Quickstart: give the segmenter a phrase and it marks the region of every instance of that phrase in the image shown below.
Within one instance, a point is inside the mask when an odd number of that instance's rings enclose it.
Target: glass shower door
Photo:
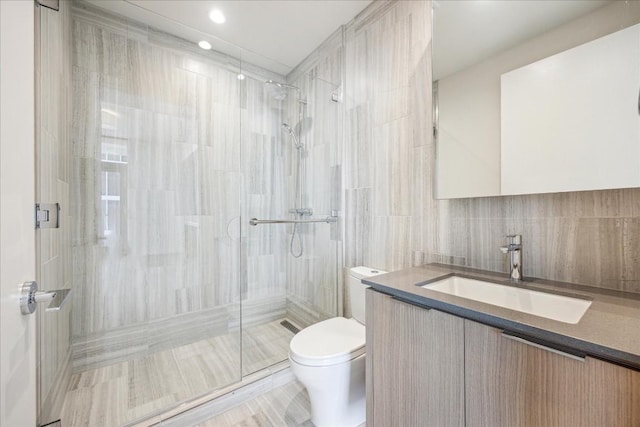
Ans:
[[[246,275],[242,292],[242,344],[243,376],[287,360],[290,340],[299,329],[338,314],[341,233],[337,216],[327,222],[322,220],[340,211],[341,106],[330,97],[338,86],[317,78],[313,73],[307,73],[292,83],[273,80],[246,79],[247,102],[246,117],[243,121],[243,163],[245,188],[242,227],[246,251]],[[253,217],[259,220],[281,220],[286,222],[252,222]],[[296,224],[292,221],[320,221]]]
[[[272,218],[282,215],[285,211],[285,181],[286,153],[281,144],[281,123],[284,105],[281,101],[270,97],[264,83],[269,78],[258,75],[251,75],[242,80],[244,97],[242,132],[243,146],[242,154],[243,180],[243,205],[241,226],[245,261],[242,294],[242,372],[244,376],[286,359],[291,332],[279,325],[285,316],[286,296],[285,269],[286,237],[281,231],[267,227],[254,227],[248,224],[250,218]]]
[[[78,175],[80,223],[94,226],[81,231],[85,257],[74,257],[82,262],[73,269],[89,268],[76,293],[73,323],[73,340],[78,356],[74,363],[81,372],[103,372],[107,367],[113,381],[111,394],[122,397],[120,404],[127,407],[113,423],[139,418],[240,380],[240,243],[232,228],[240,214],[240,161],[239,65],[221,64],[181,45],[176,39],[135,38],[129,28],[121,32],[78,16],[75,27],[77,59],[73,78],[83,89],[76,97],[77,114],[88,112],[81,120],[90,123],[97,117],[95,140],[78,137],[87,147],[76,155],[83,175],[95,178],[91,186]]]
[[[71,303],[58,313],[40,312],[40,419],[43,424],[61,417],[64,426],[121,425],[167,411],[181,403],[241,380],[240,292],[242,255],[239,227],[241,200],[240,61],[202,53],[181,40],[85,5],[71,9],[71,2],[61,2],[61,11],[41,10],[40,96],[39,197],[45,202],[61,202],[61,229],[39,231],[39,280],[44,289],[72,288]]]

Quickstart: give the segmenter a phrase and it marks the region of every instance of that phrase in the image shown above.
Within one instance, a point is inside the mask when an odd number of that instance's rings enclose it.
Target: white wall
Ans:
[[[36,425],[36,363],[35,316],[22,316],[19,311],[17,290],[20,283],[35,279],[35,248],[33,216],[34,198],[34,2],[15,0],[1,0],[0,5],[0,427],[31,427]]]

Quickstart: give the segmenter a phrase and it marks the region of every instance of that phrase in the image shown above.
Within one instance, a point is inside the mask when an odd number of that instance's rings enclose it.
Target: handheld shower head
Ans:
[[[288,132],[291,137],[296,149],[299,149],[303,147],[303,146],[299,141],[295,132],[292,127],[288,124],[286,123],[282,123],[282,127]]]

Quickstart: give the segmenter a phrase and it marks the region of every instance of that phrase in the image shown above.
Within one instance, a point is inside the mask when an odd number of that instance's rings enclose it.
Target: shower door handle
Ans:
[[[32,281],[30,282],[24,282],[21,286],[20,297],[19,301],[21,313],[24,315],[32,314],[36,310],[38,302],[50,302],[48,308],[47,306],[46,311],[56,311],[60,310],[67,300],[67,298],[71,292],[71,289],[66,289],[51,291],[37,291],[37,282]]]

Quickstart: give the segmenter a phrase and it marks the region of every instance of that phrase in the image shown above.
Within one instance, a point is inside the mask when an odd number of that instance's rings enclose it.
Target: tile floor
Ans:
[[[171,407],[179,402],[193,398],[220,387],[240,380],[240,347],[238,333],[216,337],[152,354],[144,357],[72,375],[62,412],[62,419],[65,427],[114,427]],[[293,333],[280,325],[279,320],[267,324],[246,328],[243,334],[242,374],[246,375],[286,359],[289,345]]]
[[[212,418],[196,427],[313,427],[310,417],[310,404],[307,392],[300,382],[294,380],[259,396],[245,403]],[[365,427],[366,423],[364,423],[357,427]]]
[[[212,418],[197,427],[279,427],[292,426],[313,427],[310,418],[310,405],[307,393],[303,386],[298,381],[294,381],[263,394],[245,403]]]

